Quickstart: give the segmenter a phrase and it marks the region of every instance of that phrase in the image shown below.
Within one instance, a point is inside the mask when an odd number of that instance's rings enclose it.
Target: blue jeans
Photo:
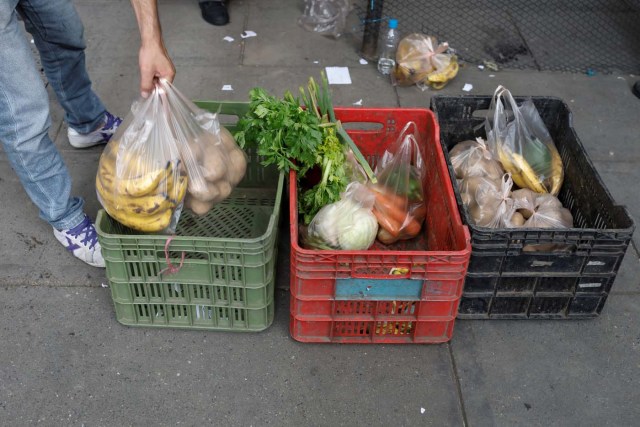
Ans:
[[[71,197],[71,179],[61,156],[47,133],[51,125],[48,95],[38,71],[28,41],[24,36],[18,22],[18,12],[22,16],[27,30],[32,36],[40,55],[46,76],[66,114],[65,118],[69,126],[81,133],[88,133],[100,126],[104,118],[105,108],[93,90],[85,66],[83,26],[71,0],[0,0],[0,140],[11,165],[17,174],[30,198],[39,209],[41,218],[59,230],[71,228],[79,224],[84,218],[83,207],[84,201],[78,197]]]

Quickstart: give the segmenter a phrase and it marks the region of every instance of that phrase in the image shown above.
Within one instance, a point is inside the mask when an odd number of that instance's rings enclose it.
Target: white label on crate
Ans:
[[[551,261],[534,261],[531,263],[531,267],[549,267],[553,265],[553,262]]]
[[[587,265],[588,266],[604,266],[605,264],[604,262],[598,261],[589,261]]]
[[[602,285],[601,283],[597,282],[595,283],[582,283],[578,285],[581,288],[594,288],[601,287]]]

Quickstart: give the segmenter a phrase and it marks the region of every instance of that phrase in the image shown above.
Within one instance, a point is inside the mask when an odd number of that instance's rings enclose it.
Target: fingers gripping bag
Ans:
[[[552,139],[533,103],[530,99],[518,106],[514,98],[506,88],[499,86],[494,94],[491,104],[492,117],[488,118],[485,124],[486,133],[489,147],[506,171],[511,173],[514,183],[521,188],[528,188],[538,193],[549,193],[553,195],[558,195],[564,178],[562,160]]]
[[[199,109],[179,92],[167,80],[160,80],[149,97],[133,103],[131,111],[101,155],[96,180],[96,187],[98,199],[109,215],[125,226],[146,233],[174,233],[186,198],[201,204],[200,211],[207,210],[229,195],[233,186],[241,179],[239,171],[243,162],[246,168],[246,159],[237,146],[232,146],[230,141],[225,142],[224,132],[219,124],[217,116]],[[238,164],[237,170],[229,171],[235,160]]]
[[[426,174],[425,165],[418,141],[416,124],[409,121],[394,144],[384,153],[376,167],[377,184],[368,183],[375,196],[373,212],[377,219],[380,226],[377,238],[384,244],[391,244],[399,240],[411,239],[419,235],[426,213],[426,208],[423,195],[423,183]]]
[[[364,185],[358,182],[352,182],[347,187],[339,201],[325,206],[314,216],[303,239],[304,245],[309,248],[343,250],[366,250],[372,245],[376,238],[378,230],[377,220],[372,211],[375,199],[374,194]]]

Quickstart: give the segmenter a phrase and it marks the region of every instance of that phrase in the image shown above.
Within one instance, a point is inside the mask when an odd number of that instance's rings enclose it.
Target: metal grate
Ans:
[[[462,60],[475,64],[491,61],[503,68],[577,72],[626,73],[640,73],[640,0],[451,0],[444,2],[435,2],[422,0],[383,0],[383,20],[393,17],[398,19],[401,33],[420,32],[435,36],[441,41],[448,41]],[[366,9],[379,0],[354,0],[355,12],[366,27]]]

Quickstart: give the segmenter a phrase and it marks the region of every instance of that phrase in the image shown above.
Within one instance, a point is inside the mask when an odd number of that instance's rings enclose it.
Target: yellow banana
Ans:
[[[564,170],[562,160],[558,151],[554,146],[549,146],[552,155],[552,159],[551,163],[552,167],[552,175],[550,179],[550,194],[557,196],[559,193],[563,182],[564,174]]]
[[[149,217],[145,217],[118,210],[108,211],[109,215],[125,226],[144,232],[156,232],[161,231],[168,227],[172,218],[173,210],[169,209]]]
[[[186,193],[188,185],[188,180],[186,176],[179,176],[178,179],[178,187],[176,197],[172,200],[174,204],[178,205],[177,204],[184,200]]]
[[[167,162],[166,167],[147,172],[140,176],[131,178],[118,180],[118,192],[121,194],[127,194],[134,197],[141,197],[153,193],[157,188],[159,184],[171,169],[171,162]]]
[[[547,190],[541,182],[527,161],[521,155],[514,153],[499,146],[498,151],[500,161],[506,171],[511,173],[514,183],[521,188],[528,188],[538,193],[547,193]]]
[[[526,183],[526,187],[538,193],[547,193],[548,191],[541,181],[539,177],[532,168],[529,164],[524,157],[516,153],[511,153],[515,166],[520,169],[521,176]]]
[[[142,197],[136,198],[120,194],[115,194],[106,187],[102,176],[98,175],[96,181],[96,186],[98,193],[105,204],[106,204],[113,210],[120,210],[144,217],[156,215],[160,212],[174,208],[175,204],[164,194],[150,195]]]
[[[439,84],[446,83],[457,75],[459,69],[459,65],[456,59],[452,58],[448,66],[443,70],[439,72],[430,74],[427,78],[430,84]]]

